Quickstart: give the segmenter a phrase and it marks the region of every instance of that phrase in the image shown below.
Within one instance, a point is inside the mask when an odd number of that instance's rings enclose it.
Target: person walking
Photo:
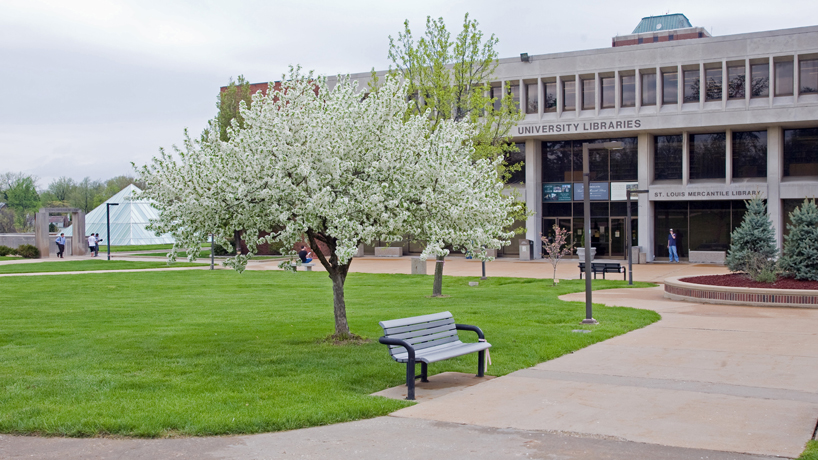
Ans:
[[[99,252],[99,244],[102,240],[99,235],[99,233],[96,233],[95,235],[94,256],[97,257]]]
[[[60,233],[60,234],[56,239],[55,241],[58,248],[57,258],[63,258],[65,248],[66,240],[64,233]]]
[[[675,257],[675,262],[678,264],[679,260],[677,248],[677,237],[672,228],[669,230],[668,243],[668,251],[669,249],[670,262],[673,263]]]
[[[92,233],[87,239],[88,247],[92,257],[96,257],[95,252],[95,247],[97,243],[95,235]]]

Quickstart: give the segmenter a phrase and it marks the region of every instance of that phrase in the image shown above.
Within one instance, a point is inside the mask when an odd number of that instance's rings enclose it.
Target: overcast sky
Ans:
[[[388,68],[388,35],[396,36],[407,18],[416,35],[422,33],[426,16],[443,17],[452,32],[457,32],[466,12],[479,22],[484,33],[498,36],[500,57],[609,47],[613,35],[630,33],[643,16],[684,12],[694,26],[706,27],[715,36],[814,25],[818,24],[818,4],[815,0],[745,1],[531,1],[360,0],[295,2],[239,0],[228,1],[130,0],[0,0],[0,172],[22,172],[38,176],[41,189],[58,176],[98,179],[133,173],[131,162],[141,165],[157,154],[159,148],[181,143],[185,127],[197,136],[215,114],[218,88],[242,73],[252,83],[279,79],[291,63],[328,75]]]

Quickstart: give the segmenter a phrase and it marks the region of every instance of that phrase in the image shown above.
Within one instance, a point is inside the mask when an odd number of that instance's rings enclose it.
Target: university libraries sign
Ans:
[[[550,123],[534,125],[529,125],[517,126],[517,135],[553,134],[583,132],[616,131],[621,130],[641,128],[643,122],[639,119],[630,119],[628,120],[606,121],[582,122]]]
[[[650,186],[648,195],[650,201],[676,201],[699,200],[747,200],[752,198],[757,194],[762,198],[766,199],[767,195],[767,184],[690,184],[686,186],[678,185],[670,185]]]

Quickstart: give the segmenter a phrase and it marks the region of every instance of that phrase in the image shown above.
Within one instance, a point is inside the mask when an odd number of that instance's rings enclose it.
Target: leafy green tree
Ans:
[[[89,177],[85,177],[82,181],[77,182],[75,187],[69,197],[69,202],[72,207],[81,208],[85,213],[89,212],[95,208],[98,201],[103,191],[104,187],[99,181],[92,181]]]
[[[245,121],[240,111],[240,107],[242,100],[249,107],[252,100],[249,82],[244,79],[243,75],[239,75],[235,83],[231,78],[225,90],[220,92],[217,105],[218,109],[218,113],[216,119],[216,126],[219,131],[219,136],[222,141],[229,141],[229,136],[228,129],[235,118],[239,129],[245,129]]]
[[[30,230],[33,220],[34,213],[38,210],[41,205],[40,198],[36,188],[36,178],[19,173],[8,173],[3,176],[3,186],[2,199],[6,204],[14,213],[14,222],[15,226],[18,231],[25,231]]]
[[[474,147],[472,155],[473,160],[487,159],[492,162],[499,158],[508,158],[510,153],[518,151],[509,134],[511,129],[523,116],[519,108],[519,101],[511,97],[511,86],[493,89],[489,84],[498,65],[496,46],[499,41],[493,34],[484,40],[484,34],[478,27],[478,23],[466,14],[460,32],[453,38],[442,18],[434,19],[427,17],[425,34],[416,40],[409,26],[408,20],[404,22],[404,31],[399,33],[396,39],[390,36],[389,57],[395,66],[391,73],[402,77],[408,84],[407,91],[410,102],[406,116],[421,114],[428,117],[434,131],[444,122],[469,122],[476,127],[470,139]],[[443,262],[448,250],[436,251],[437,262],[434,276],[433,295],[441,295]],[[523,164],[498,163],[501,180],[508,180]],[[519,219],[525,215],[524,206],[514,208],[510,217]],[[371,90],[376,92],[378,83],[373,71]],[[427,234],[412,235],[422,240]],[[456,246],[455,241],[444,241],[448,245]],[[454,228],[445,232],[454,235]]]
[[[499,41],[493,34],[485,40],[483,32],[478,29],[478,23],[466,14],[460,33],[453,39],[442,18],[435,20],[427,16],[425,35],[416,40],[409,26],[408,20],[404,22],[404,31],[398,34],[397,40],[390,36],[389,56],[396,68],[392,72],[399,74],[408,82],[408,93],[412,103],[409,111],[418,114],[428,113],[435,129],[444,120],[460,121],[465,120],[472,122],[478,127],[472,139],[475,148],[474,159],[485,158],[492,160],[518,150],[509,136],[510,130],[523,116],[519,108],[519,102],[510,97],[493,97],[490,82],[498,65],[496,46]],[[504,93],[509,95],[511,87],[506,87]],[[520,165],[511,166],[519,169]]]
[[[789,216],[793,224],[788,224],[789,232],[785,239],[783,254],[779,262],[782,272],[786,276],[801,280],[818,280],[818,206],[816,206],[815,199],[805,199],[801,206],[797,207]]]
[[[747,209],[741,224],[731,235],[731,245],[726,258],[726,263],[729,269],[734,272],[742,272],[752,279],[758,281],[775,281],[775,259],[779,253],[776,247],[774,230],[766,209],[766,204],[757,194],[753,199],[746,201]]]
[[[70,207],[69,198],[76,188],[76,184],[73,179],[64,176],[57,179],[52,180],[48,187],[41,195],[41,199],[44,205],[50,207]]]

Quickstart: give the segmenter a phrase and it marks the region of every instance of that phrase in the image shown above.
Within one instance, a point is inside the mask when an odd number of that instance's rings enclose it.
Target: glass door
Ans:
[[[625,220],[624,218],[611,218],[610,245],[610,255],[616,257],[624,257],[625,255],[626,249]]]

